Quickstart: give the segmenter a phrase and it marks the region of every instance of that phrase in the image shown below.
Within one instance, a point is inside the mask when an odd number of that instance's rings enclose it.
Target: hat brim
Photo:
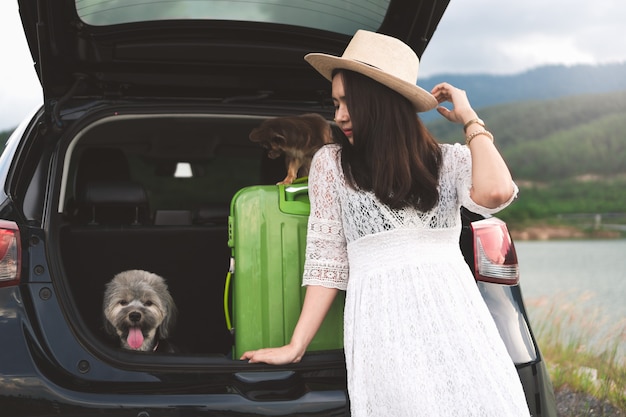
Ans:
[[[435,97],[427,91],[415,84],[409,83],[387,73],[375,67],[354,60],[321,53],[309,53],[304,58],[307,62],[328,80],[332,81],[332,72],[336,69],[344,69],[357,72],[366,76],[384,85],[400,94],[409,100],[414,106],[417,112],[423,112],[431,110],[437,107],[438,103]]]

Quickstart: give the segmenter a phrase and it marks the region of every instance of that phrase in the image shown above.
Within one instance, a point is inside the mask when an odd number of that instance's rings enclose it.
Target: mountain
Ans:
[[[588,175],[608,177],[626,173],[626,90],[608,93],[576,95],[547,100],[530,100],[481,108],[480,114],[495,137],[497,145],[517,178],[534,181],[546,181],[565,180]],[[451,123],[442,119],[425,123],[439,141],[451,143],[464,141],[461,125]]]
[[[540,100],[592,93],[600,93],[626,90],[626,62],[601,65],[581,65],[569,66],[559,65],[539,67],[522,73],[511,75],[490,75],[482,74],[472,75],[442,74],[420,80],[420,85],[429,91],[435,85],[444,81],[463,89],[467,92],[473,107],[477,109],[498,104],[530,100]],[[422,114],[423,121],[433,120],[440,116],[435,110]]]
[[[552,99],[530,100],[500,104],[481,108],[478,113],[486,121],[487,127],[495,136],[495,141],[521,190],[518,201],[497,215],[509,223],[520,224],[530,220],[547,219],[551,221],[569,215],[609,213],[613,216],[621,212],[621,218],[625,218],[626,196],[626,129],[626,90],[616,92],[574,95]],[[425,124],[439,141],[449,143],[464,142],[462,127],[441,118]]]

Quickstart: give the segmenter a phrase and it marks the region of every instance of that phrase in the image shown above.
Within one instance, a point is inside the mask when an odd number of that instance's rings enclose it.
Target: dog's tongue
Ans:
[[[127,340],[128,345],[133,349],[138,349],[142,346],[144,339],[143,335],[140,329],[135,327],[131,328],[130,328]]]

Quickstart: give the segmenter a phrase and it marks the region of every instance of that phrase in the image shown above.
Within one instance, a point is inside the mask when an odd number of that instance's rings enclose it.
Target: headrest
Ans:
[[[146,191],[141,184],[128,181],[122,182],[93,182],[86,184],[82,197],[83,203],[87,205],[106,206],[144,206],[148,204],[148,199]]]

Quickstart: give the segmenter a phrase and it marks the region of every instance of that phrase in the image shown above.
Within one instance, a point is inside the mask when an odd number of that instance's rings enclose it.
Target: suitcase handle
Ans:
[[[232,327],[229,308],[229,299],[231,278],[234,271],[234,258],[231,257],[229,269],[226,276],[224,291],[223,302],[224,312],[226,324],[227,328],[232,336],[234,333],[234,328]]]
[[[278,185],[279,189],[279,207],[280,211],[289,214],[304,215],[308,216],[310,212],[310,204],[308,194],[308,176],[295,181],[290,185]]]

